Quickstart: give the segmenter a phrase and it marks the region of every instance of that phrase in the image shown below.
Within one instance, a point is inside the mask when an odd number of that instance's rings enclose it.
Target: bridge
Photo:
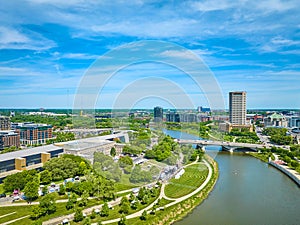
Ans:
[[[254,144],[246,143],[228,142],[221,141],[203,140],[191,140],[181,139],[177,139],[176,142],[178,142],[180,144],[196,144],[200,146],[204,149],[205,149],[205,146],[221,146],[223,150],[232,152],[237,149],[245,148],[253,151],[257,151],[258,148],[270,147],[263,144]]]

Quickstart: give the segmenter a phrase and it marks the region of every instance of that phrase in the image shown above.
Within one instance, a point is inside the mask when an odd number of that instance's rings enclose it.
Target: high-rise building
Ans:
[[[158,106],[154,108],[154,122],[162,122],[163,120],[163,108]]]
[[[166,114],[166,121],[169,122],[180,122],[180,114],[172,111],[167,113]]]
[[[11,129],[11,125],[10,118],[8,117],[0,116],[0,130],[9,130]]]
[[[245,125],[246,123],[246,92],[242,91],[238,91],[234,92],[229,92],[229,122],[234,125]]]

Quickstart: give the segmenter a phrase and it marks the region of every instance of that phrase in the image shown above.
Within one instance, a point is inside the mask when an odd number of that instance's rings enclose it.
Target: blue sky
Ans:
[[[285,1],[275,0],[260,1],[256,0],[218,1],[130,1],[36,0],[20,1],[1,1],[0,12],[0,108],[71,108],[82,77],[93,67],[93,63],[102,55],[128,43],[149,40],[159,40],[176,44],[190,50],[204,62],[213,74],[219,85],[226,107],[228,103],[228,91],[247,90],[247,108],[300,108],[300,6],[298,0]],[[95,107],[112,108],[114,103],[123,92],[128,94],[127,98],[133,95],[138,100],[132,107],[151,108],[156,105],[167,107],[181,104],[169,99],[163,92],[174,92],[175,85],[189,97],[193,106],[209,106],[204,90],[199,89],[184,72],[169,65],[145,62],[129,66],[118,71],[103,87]],[[147,92],[147,96],[138,90],[148,88],[154,93]],[[187,56],[176,54],[177,59]],[[179,102],[186,99],[177,98]]]

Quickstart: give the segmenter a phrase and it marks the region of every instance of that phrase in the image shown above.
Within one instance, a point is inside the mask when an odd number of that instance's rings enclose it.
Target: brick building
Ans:
[[[52,126],[50,125],[45,124],[25,123],[17,123],[11,125],[20,136],[20,140],[21,144],[26,145],[45,144],[47,140],[52,138]]]
[[[20,147],[20,138],[19,134],[14,132],[15,131],[0,131],[0,150],[2,150],[6,147],[9,147],[14,146],[18,148]]]

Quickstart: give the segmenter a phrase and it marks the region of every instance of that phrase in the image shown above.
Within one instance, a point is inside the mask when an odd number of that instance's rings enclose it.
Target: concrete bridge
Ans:
[[[246,143],[228,142],[219,141],[205,140],[192,140],[180,139],[175,140],[180,144],[196,144],[200,146],[204,149],[205,149],[205,146],[221,146],[222,148],[222,150],[233,152],[234,150],[243,148],[244,149],[249,149],[249,151],[258,151],[258,147],[259,148],[269,147],[262,144],[254,144]]]

